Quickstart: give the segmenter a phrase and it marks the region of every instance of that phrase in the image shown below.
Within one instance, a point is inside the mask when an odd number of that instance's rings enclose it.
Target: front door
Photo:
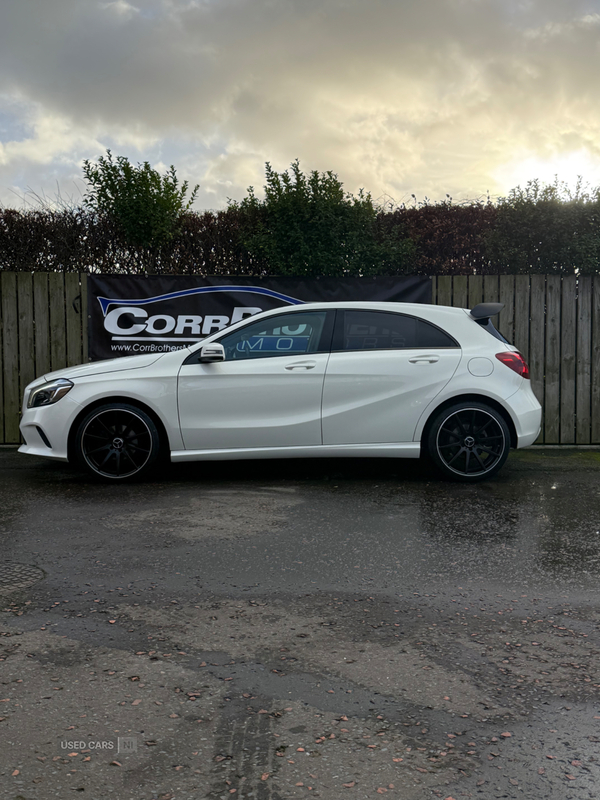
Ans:
[[[324,377],[329,353],[333,313],[325,310],[306,312],[294,310],[250,322],[242,328],[218,338],[225,349],[226,361],[206,364],[194,363],[194,356],[189,357],[180,370],[178,382],[179,421],[186,450],[304,446],[321,445],[321,403]]]

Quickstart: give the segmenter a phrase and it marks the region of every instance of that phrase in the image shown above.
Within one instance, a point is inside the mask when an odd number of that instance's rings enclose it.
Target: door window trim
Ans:
[[[261,358],[280,358],[284,356],[299,355],[308,356],[331,352],[331,347],[334,331],[334,326],[336,309],[311,309],[303,312],[301,305],[292,310],[289,311],[284,315],[289,318],[296,314],[302,313],[307,314],[325,312],[325,318],[321,332],[317,349],[310,353],[302,354],[289,354],[284,351],[279,354],[268,355]],[[182,366],[200,363],[199,358],[203,343],[199,342],[199,347],[184,360]],[[255,314],[254,317],[248,317],[246,325],[235,332],[240,332],[251,325],[256,323]],[[232,332],[225,328],[219,337],[211,341],[215,343],[221,343],[221,339],[228,335]],[[273,315],[263,320],[268,323],[270,319],[277,317],[274,313]],[[225,361],[215,362],[220,364],[233,362],[226,360]],[[254,360],[250,358],[242,361]],[[235,363],[241,363],[241,360]]]

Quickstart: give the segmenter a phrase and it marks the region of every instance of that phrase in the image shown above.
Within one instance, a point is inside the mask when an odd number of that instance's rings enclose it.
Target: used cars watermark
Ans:
[[[60,742],[60,748],[64,750],[82,752],[110,752],[119,754],[132,753],[137,752],[137,737],[118,737],[115,739],[108,739],[62,740]]]

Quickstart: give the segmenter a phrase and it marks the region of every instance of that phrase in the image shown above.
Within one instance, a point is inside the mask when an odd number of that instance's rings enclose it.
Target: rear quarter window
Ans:
[[[334,350],[356,351],[362,350],[401,349],[445,348],[459,348],[458,343],[447,333],[433,324],[416,317],[397,313],[362,310],[352,311],[346,310],[339,314],[336,334],[334,340]]]

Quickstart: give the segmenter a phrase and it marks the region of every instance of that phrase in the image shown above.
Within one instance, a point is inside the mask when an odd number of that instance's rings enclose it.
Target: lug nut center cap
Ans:
[[[118,450],[122,448],[124,444],[124,440],[119,437],[117,437],[113,439],[113,447]]]
[[[475,443],[475,439],[471,436],[467,436],[464,440],[464,445],[469,448],[473,447]]]

